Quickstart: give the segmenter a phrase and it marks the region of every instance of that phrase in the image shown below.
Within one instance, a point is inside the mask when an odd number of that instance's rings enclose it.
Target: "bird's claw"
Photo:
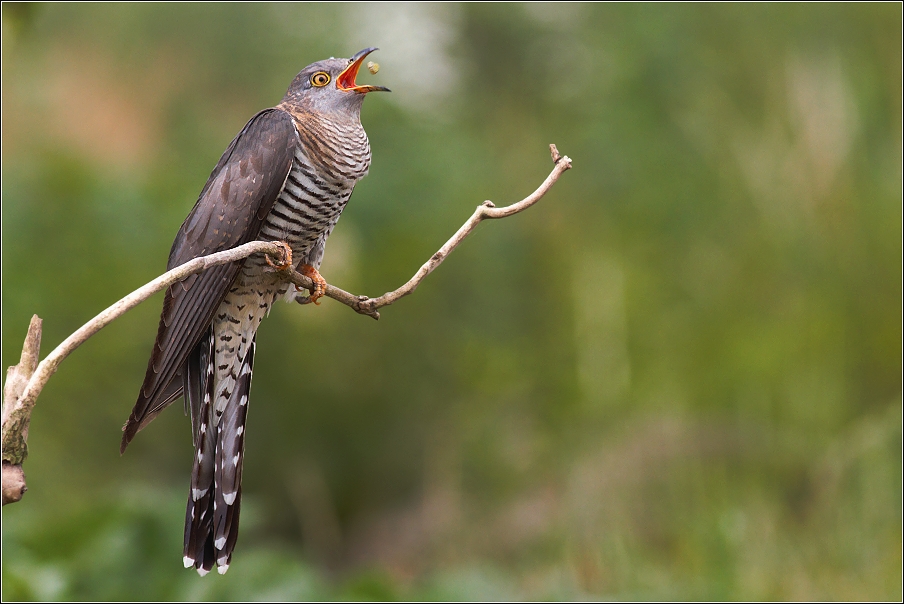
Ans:
[[[309,278],[313,281],[313,288],[310,295],[298,300],[304,303],[312,303],[319,305],[319,299],[325,295],[327,282],[313,266],[308,264],[304,264],[299,267],[299,272]]]
[[[281,271],[286,270],[292,267],[292,249],[286,244],[279,242],[283,250],[282,256],[275,263],[268,254],[265,254],[265,259],[268,265],[276,270]]]

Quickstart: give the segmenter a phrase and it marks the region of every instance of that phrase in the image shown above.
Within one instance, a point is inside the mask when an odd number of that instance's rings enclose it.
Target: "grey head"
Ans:
[[[282,103],[289,105],[306,112],[326,114],[336,117],[344,116],[357,118],[366,93],[376,91],[390,91],[383,86],[357,85],[355,79],[365,57],[378,48],[368,48],[356,53],[351,59],[339,59],[333,58],[316,62],[304,68],[295,78],[289,87]]]

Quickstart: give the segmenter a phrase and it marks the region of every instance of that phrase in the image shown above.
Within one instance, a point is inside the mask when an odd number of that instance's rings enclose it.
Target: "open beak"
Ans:
[[[378,49],[374,47],[363,49],[350,59],[349,66],[339,74],[336,80],[336,85],[339,90],[361,93],[365,93],[375,91],[390,91],[387,87],[368,85],[356,85],[355,79],[364,60],[370,53]]]

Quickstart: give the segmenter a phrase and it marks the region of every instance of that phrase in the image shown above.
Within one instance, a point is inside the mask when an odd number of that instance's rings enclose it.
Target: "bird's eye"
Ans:
[[[328,73],[324,72],[318,72],[313,74],[310,81],[313,86],[318,87],[322,87],[326,85],[330,82],[330,77]]]

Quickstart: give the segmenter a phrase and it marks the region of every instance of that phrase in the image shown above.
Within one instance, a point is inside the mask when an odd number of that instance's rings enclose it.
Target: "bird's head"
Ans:
[[[378,48],[368,48],[359,52],[349,59],[338,59],[332,58],[314,63],[306,67],[294,78],[282,102],[293,105],[304,110],[324,114],[357,117],[360,113],[360,108],[366,93],[376,91],[390,91],[386,87],[370,85],[357,85],[356,78],[364,59]]]

